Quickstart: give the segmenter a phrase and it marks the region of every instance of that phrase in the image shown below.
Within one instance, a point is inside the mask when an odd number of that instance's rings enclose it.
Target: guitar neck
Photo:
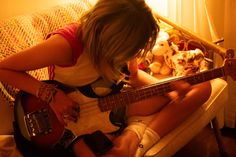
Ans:
[[[108,111],[116,107],[123,106],[142,100],[155,95],[159,96],[172,91],[170,84],[170,82],[181,80],[185,81],[191,84],[192,85],[207,81],[224,76],[225,76],[225,72],[223,66],[219,68],[213,69],[206,71],[201,72],[191,75],[181,77],[177,77],[173,79],[159,83],[141,87],[131,91],[123,92],[113,95],[109,96],[99,99],[98,104],[98,105],[102,112]]]

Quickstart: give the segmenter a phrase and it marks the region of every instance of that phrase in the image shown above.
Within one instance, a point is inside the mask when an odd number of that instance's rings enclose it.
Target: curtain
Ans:
[[[217,5],[217,0],[150,0],[146,0],[149,5],[157,12],[163,16],[167,17],[167,18],[181,26],[186,28],[211,41],[217,40],[221,38],[222,34],[222,32],[216,32],[216,29],[219,30],[223,30],[223,29],[223,25],[216,25],[215,22],[214,17],[211,15],[216,15],[218,20],[219,19],[223,19],[224,15],[221,10],[218,14],[218,10],[222,9],[221,8],[217,9],[214,7],[217,6],[221,7],[223,2],[221,1],[223,0],[219,0],[218,4]],[[212,9],[212,2],[214,1],[215,5]],[[222,27],[218,27],[216,28],[216,26],[222,26]]]

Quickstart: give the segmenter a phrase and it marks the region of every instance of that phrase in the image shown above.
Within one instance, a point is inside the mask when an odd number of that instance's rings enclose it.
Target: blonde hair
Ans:
[[[85,49],[88,53],[91,59],[92,63],[99,72],[101,76],[110,80],[114,79],[118,79],[121,75],[121,68],[131,59],[136,56],[144,56],[147,52],[151,50],[155,43],[156,38],[159,31],[159,27],[150,9],[146,4],[144,0],[98,0],[94,7],[82,17],[80,21],[82,28],[82,39]]]

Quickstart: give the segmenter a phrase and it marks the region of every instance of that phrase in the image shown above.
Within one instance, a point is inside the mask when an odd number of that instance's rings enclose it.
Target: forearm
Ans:
[[[27,92],[35,95],[35,94],[38,89],[40,85],[40,81],[37,80],[31,76],[26,73],[26,71],[34,70],[50,66],[51,65],[70,65],[73,63],[72,54],[71,48],[69,44],[62,36],[58,35],[54,35],[48,39],[36,45],[26,49],[22,51],[8,56],[0,61],[0,80]]]
[[[0,69],[0,81],[4,82],[15,87],[32,94],[35,95],[37,90],[39,89],[41,83],[40,82],[40,81],[34,78],[25,72],[16,71],[3,69]]]

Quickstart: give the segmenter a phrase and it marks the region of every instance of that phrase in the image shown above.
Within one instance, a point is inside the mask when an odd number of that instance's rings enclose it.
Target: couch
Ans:
[[[56,6],[49,9],[46,9],[26,15],[22,15],[5,19],[0,21],[0,60],[11,54],[16,53],[28,47],[30,47],[44,40],[48,33],[66,24],[77,21],[81,14],[88,9],[91,5],[88,0],[79,0],[79,1]],[[227,83],[223,78],[219,78],[211,80],[212,88],[212,92],[211,96],[207,102],[177,128],[164,137],[146,153],[146,156],[165,157],[169,157],[171,156],[185,145],[213,119],[221,112],[227,99]],[[14,97],[18,90],[2,82],[0,85],[0,124],[1,122],[0,131],[0,157],[20,157],[21,155],[16,148],[12,134],[12,120],[14,120],[12,110],[14,103]],[[40,70],[29,71],[29,73],[40,80],[48,80],[47,69],[38,69]]]

